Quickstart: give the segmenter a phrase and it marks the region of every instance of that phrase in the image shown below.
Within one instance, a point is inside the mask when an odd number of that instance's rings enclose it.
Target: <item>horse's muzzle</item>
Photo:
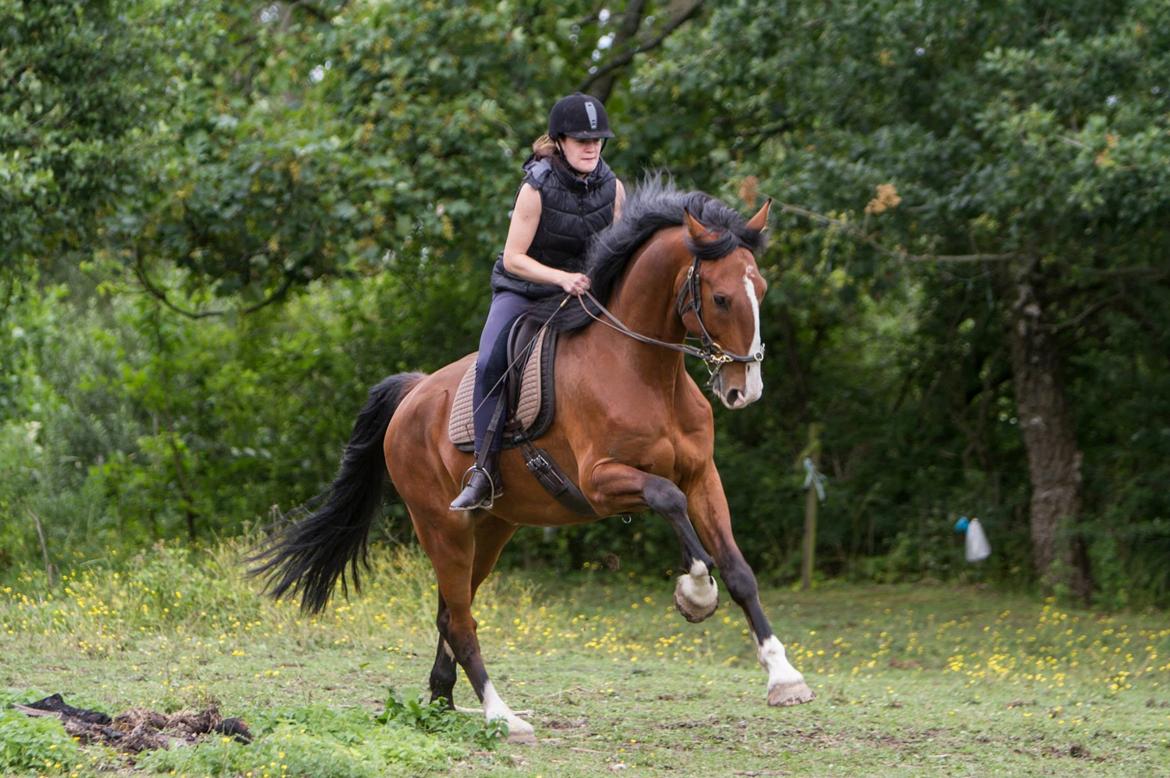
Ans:
[[[740,385],[733,385],[734,382],[727,379],[725,372],[728,366],[723,366],[712,375],[710,386],[711,390],[727,408],[734,410],[742,409],[758,400],[762,395],[762,381],[759,374],[760,366],[758,362],[744,364],[743,383]]]

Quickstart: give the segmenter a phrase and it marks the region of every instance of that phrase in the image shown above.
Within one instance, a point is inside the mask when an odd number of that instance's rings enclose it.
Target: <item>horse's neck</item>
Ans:
[[[607,305],[610,311],[632,331],[669,343],[682,343],[687,333],[676,311],[676,281],[689,260],[689,255],[683,247],[681,231],[669,231],[657,235],[639,254],[616,285]],[[606,350],[615,360],[647,377],[655,376],[661,379],[672,376],[683,369],[681,353],[672,350],[639,342],[610,328],[595,326],[589,329],[605,341]]]

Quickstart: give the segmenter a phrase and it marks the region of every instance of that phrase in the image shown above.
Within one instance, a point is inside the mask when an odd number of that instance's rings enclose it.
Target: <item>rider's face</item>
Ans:
[[[561,138],[560,145],[566,160],[572,168],[583,173],[590,173],[596,168],[601,156],[602,139],[595,139],[579,140],[566,136]]]

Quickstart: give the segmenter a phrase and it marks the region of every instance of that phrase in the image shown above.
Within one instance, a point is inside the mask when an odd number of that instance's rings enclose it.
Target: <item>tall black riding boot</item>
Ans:
[[[490,451],[483,459],[482,465],[478,456],[476,463],[465,473],[465,486],[449,507],[452,511],[467,511],[479,509],[490,509],[503,492],[501,479],[498,466],[499,451]]]

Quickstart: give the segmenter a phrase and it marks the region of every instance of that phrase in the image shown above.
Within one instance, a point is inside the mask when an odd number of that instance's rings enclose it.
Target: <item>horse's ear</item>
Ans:
[[[689,235],[694,242],[699,244],[712,242],[719,237],[718,232],[710,229],[705,226],[686,209],[684,207],[684,223],[687,228]]]
[[[763,232],[767,227],[767,221],[770,210],[772,199],[768,198],[759,211],[747,222],[746,226],[750,229],[759,232]]]

